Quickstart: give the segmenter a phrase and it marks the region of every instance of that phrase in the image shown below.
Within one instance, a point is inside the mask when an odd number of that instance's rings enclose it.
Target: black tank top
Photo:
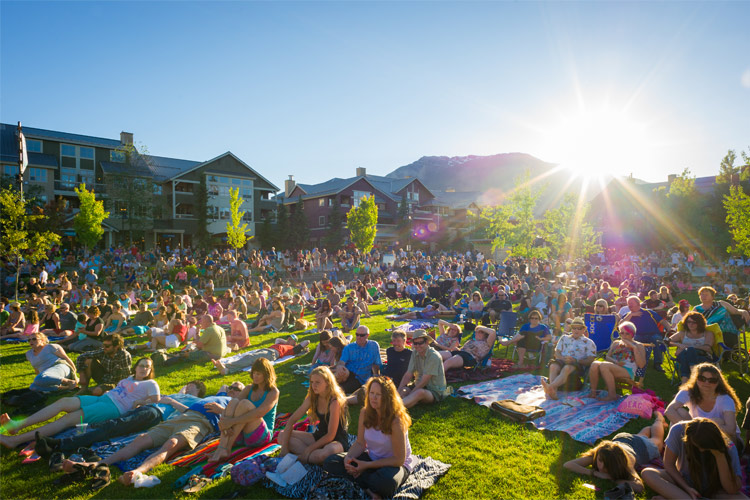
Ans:
[[[313,436],[316,441],[324,436],[328,431],[330,412],[322,414],[316,410],[319,421]],[[340,442],[346,452],[349,448],[347,430],[343,428],[341,424],[339,423],[335,437],[334,440]]]

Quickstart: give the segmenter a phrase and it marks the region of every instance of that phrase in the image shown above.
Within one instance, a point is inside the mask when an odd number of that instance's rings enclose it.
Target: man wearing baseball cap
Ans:
[[[438,352],[429,345],[434,341],[423,328],[413,331],[412,341],[413,351],[407,370],[398,387],[399,393],[402,397],[405,407],[410,408],[421,403],[434,403],[440,401],[450,394],[446,381],[442,358]]]
[[[594,361],[596,354],[596,347],[595,342],[585,335],[587,330],[583,318],[577,317],[571,321],[571,334],[562,336],[558,341],[555,349],[554,358],[549,364],[549,379],[542,378],[542,385],[548,398],[557,400],[557,391],[562,387],[571,390],[579,390],[582,386],[582,379],[585,368]]]

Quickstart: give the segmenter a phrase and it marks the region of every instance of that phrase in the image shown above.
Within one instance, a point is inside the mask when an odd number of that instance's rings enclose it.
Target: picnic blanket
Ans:
[[[539,430],[560,431],[567,433],[575,440],[592,445],[598,440],[616,431],[635,416],[617,411],[617,407],[623,398],[608,402],[587,398],[587,391],[578,391],[560,394],[560,399],[556,401],[547,399],[541,386],[541,376],[528,374],[520,374],[504,378],[461,387],[456,393],[459,398],[472,399],[480,405],[489,407],[492,402],[503,399],[512,399],[519,403],[540,406],[546,411],[546,415],[530,422]]]
[[[421,329],[427,330],[435,328],[437,324],[437,320],[410,320],[410,321],[399,325],[392,328],[391,331],[396,330],[401,331],[405,333],[412,332],[416,330]]]
[[[447,383],[455,383],[469,381],[483,381],[497,379],[504,375],[519,371],[522,369],[517,368],[512,360],[497,358],[490,358],[491,364],[490,366],[479,368],[475,370],[462,368],[448,370],[445,374]],[[525,368],[523,370],[529,370]]]
[[[404,484],[395,492],[394,500],[411,500],[420,498],[424,492],[436,483],[438,479],[446,473],[451,466],[429,457],[424,458],[418,455],[412,455],[416,459],[412,472]],[[308,498],[311,490],[327,475],[320,466],[305,464],[307,473],[302,479],[293,485],[282,487],[267,478],[263,481],[264,486],[273,489],[281,495],[288,498]]]

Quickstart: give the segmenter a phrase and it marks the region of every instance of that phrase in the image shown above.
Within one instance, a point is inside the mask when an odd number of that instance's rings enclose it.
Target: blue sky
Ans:
[[[301,182],[319,182],[334,176],[352,176],[357,165],[382,175],[426,155],[482,155],[517,151],[529,153],[547,161],[603,169],[656,181],[687,167],[698,176],[715,174],[726,149],[750,149],[750,2],[528,2],[12,2],[0,1],[0,118],[3,122],[113,138],[128,130],[154,154],[204,161],[229,149],[280,187],[289,173]]]

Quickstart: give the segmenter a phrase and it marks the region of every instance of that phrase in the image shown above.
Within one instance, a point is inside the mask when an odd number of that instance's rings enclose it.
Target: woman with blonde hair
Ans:
[[[388,377],[378,376],[369,379],[365,387],[365,402],[359,417],[357,440],[346,454],[342,453],[326,458],[323,468],[330,474],[347,477],[355,481],[373,498],[391,498],[411,473],[414,460],[408,437],[408,430],[411,424],[411,419],[392,381]]]
[[[36,376],[30,387],[31,390],[46,392],[71,389],[77,386],[75,365],[60,345],[50,344],[46,334],[37,332],[30,335],[29,342],[30,350],[26,352],[26,357],[34,369]]]
[[[322,464],[329,456],[343,452],[348,449],[348,415],[346,397],[343,391],[337,383],[333,374],[328,366],[318,366],[310,373],[310,384],[307,397],[290,418],[287,425],[281,435],[279,441],[282,447],[280,453],[281,457],[290,452],[295,454],[302,463]],[[316,430],[312,433],[293,430],[293,426],[306,412],[312,422],[317,422]]]

